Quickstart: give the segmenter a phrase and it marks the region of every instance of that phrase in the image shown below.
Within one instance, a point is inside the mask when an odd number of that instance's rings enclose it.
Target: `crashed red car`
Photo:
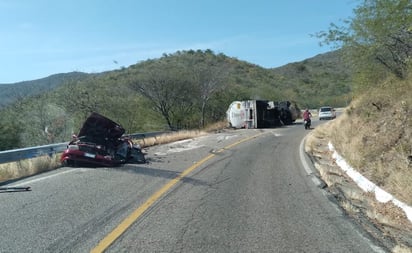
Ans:
[[[134,145],[132,141],[129,137],[122,135],[125,133],[125,129],[120,125],[113,121],[97,113],[92,113],[85,121],[78,135],[73,137],[61,157],[62,164],[66,166],[76,166],[82,164],[90,164],[100,166],[117,166],[126,163],[145,163],[146,161],[139,145]]]

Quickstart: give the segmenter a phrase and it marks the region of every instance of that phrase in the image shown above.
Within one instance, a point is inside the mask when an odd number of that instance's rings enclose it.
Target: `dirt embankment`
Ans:
[[[351,166],[376,185],[408,205],[412,207],[412,85],[410,81],[399,83],[386,83],[377,89],[371,90],[366,95],[355,99],[340,117],[318,127],[309,134],[306,140],[306,151],[312,158],[321,178],[326,184],[325,189],[331,193],[348,215],[352,217],[386,248],[392,252],[412,252],[412,224],[407,218],[404,211],[391,202],[383,203],[377,201],[374,194],[361,190],[352,179],[345,174],[332,157],[332,153],[327,145],[330,141],[338,152]]]

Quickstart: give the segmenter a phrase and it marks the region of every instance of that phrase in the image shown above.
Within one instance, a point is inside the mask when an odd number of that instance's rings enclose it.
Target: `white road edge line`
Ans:
[[[309,176],[311,176],[312,181],[314,182],[316,186],[321,186],[322,184],[322,182],[315,176],[312,174],[314,173],[308,163],[305,157],[304,148],[304,144],[306,139],[306,135],[302,140],[300,144],[299,151],[301,162],[306,172]]]
[[[336,163],[357,185],[360,188],[365,192],[370,192],[375,194],[375,199],[380,202],[383,203],[391,202],[403,210],[409,221],[412,222],[412,207],[401,201],[397,199],[391,194],[385,191],[367,178],[365,177],[359,172],[348,164],[341,155],[338,154],[331,142],[328,143],[329,150],[333,153],[332,157],[336,160]]]
[[[22,183],[15,184],[9,185],[12,187],[17,187],[30,184],[33,183],[41,181],[58,176],[62,175],[63,174],[74,172],[79,170],[79,168],[72,168],[72,169],[65,171],[59,172],[51,175],[38,178],[22,182]]]
[[[310,175],[312,180],[315,184],[315,185],[319,187],[323,184],[320,179],[319,179],[315,176],[312,174],[314,173],[311,168],[307,162],[305,158],[304,148],[304,144],[306,139],[306,135],[302,140],[299,148],[300,158],[303,166],[308,175]],[[375,245],[372,241],[367,238],[361,233],[356,229],[355,228],[356,233],[365,240],[366,240],[373,251],[377,253],[384,253],[385,251],[378,246]],[[333,202],[330,202],[335,209],[339,212],[341,212],[341,208],[336,204],[333,204]]]

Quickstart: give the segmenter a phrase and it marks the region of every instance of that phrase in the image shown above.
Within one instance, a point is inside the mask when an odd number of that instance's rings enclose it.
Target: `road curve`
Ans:
[[[299,145],[306,132],[300,124],[284,128],[255,130],[249,129],[228,131],[185,141],[149,148],[147,157],[151,163],[143,165],[128,165],[118,168],[63,168],[13,183],[14,186],[31,186],[31,192],[0,193],[0,227],[4,230],[0,235],[0,252],[87,252],[91,250],[113,252],[383,252],[336,207],[313,181],[301,164]],[[128,219],[127,225],[117,236],[112,233]],[[105,239],[109,243],[99,249]]]

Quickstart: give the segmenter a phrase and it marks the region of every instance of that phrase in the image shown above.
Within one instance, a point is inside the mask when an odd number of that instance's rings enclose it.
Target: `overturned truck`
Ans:
[[[282,101],[278,102],[266,100],[247,100],[245,101],[235,101],[231,103],[226,113],[229,125],[234,128],[270,128],[285,125],[292,125],[299,116],[300,111],[288,101]]]

